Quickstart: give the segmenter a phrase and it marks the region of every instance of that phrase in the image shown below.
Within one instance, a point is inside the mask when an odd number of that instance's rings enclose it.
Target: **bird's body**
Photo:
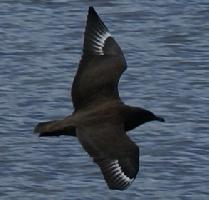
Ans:
[[[60,120],[39,123],[35,128],[35,132],[40,133],[40,136],[51,136],[68,135],[77,137],[84,148],[97,164],[100,168],[110,189],[124,190],[130,185],[137,175],[139,167],[139,147],[127,136],[126,132],[131,130],[140,125],[146,122],[155,120],[164,121],[163,119],[155,115],[151,112],[142,108],[125,105],[119,97],[118,84],[120,77],[127,67],[125,59],[122,51],[110,33],[93,8],[94,7],[90,7],[87,19],[87,24],[85,32],[83,53],[78,70],[75,76],[72,88],[72,97],[74,108],[72,115]]]

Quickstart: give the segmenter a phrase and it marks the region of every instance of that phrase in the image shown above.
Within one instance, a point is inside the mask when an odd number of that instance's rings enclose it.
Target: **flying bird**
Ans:
[[[85,29],[83,51],[79,66],[73,82],[71,92],[74,111],[71,115],[63,119],[40,123],[35,127],[34,132],[39,134],[40,137],[65,135],[77,137],[83,147],[93,159],[93,160],[99,167],[109,188],[115,190],[125,190],[134,181],[139,169],[139,147],[128,137],[127,132],[147,122],[156,120],[164,123],[164,119],[147,110],[139,107],[135,107],[124,104],[120,98],[118,89],[118,85],[121,75],[127,68],[126,60],[120,47],[96,12],[93,7],[89,7],[87,18],[87,23]]]

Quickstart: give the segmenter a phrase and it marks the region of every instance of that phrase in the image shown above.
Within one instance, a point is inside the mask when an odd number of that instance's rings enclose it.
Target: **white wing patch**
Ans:
[[[93,46],[95,53],[99,54],[100,55],[104,55],[103,47],[104,47],[105,42],[108,37],[111,37],[111,34],[108,32],[102,32],[98,33],[99,32],[95,33],[94,32],[94,37],[92,39]]]
[[[118,160],[115,160],[113,161],[109,164],[107,165],[105,170],[104,173],[106,172],[106,173],[110,174],[112,182],[118,187],[125,188],[129,186],[132,182],[134,179],[135,178],[130,178],[126,175],[125,175],[120,166]]]

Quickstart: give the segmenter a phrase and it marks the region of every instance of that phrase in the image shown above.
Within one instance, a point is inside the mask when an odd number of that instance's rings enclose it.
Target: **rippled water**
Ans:
[[[85,21],[89,3],[84,1],[56,0],[47,1],[35,0],[18,1],[10,0],[1,0],[0,5],[0,131],[0,199],[5,200],[19,199],[24,200],[31,199],[35,200],[100,199],[157,199],[198,199],[208,200],[209,194],[209,105],[209,2],[205,0],[182,1],[172,0],[143,1],[129,0],[118,1],[114,0],[99,1],[93,4],[100,15],[124,51],[129,67],[122,77],[120,84],[120,94],[126,103],[144,107],[162,116],[167,120],[165,124],[154,122],[140,127],[131,132],[132,138],[141,148],[140,171],[135,181],[127,191],[120,192],[108,190],[98,168],[82,149],[76,138],[63,137],[57,138],[39,138],[32,133],[34,125],[40,121],[54,119],[65,116],[73,111],[69,93],[73,78],[80,58]]]

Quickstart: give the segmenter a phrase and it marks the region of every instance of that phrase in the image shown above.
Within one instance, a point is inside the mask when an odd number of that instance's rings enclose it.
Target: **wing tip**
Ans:
[[[104,23],[95,10],[93,6],[89,6],[86,25],[85,30],[84,37],[84,41],[83,54],[102,55],[104,55],[104,51],[103,48],[105,44],[106,39],[111,36],[108,29],[105,25]]]
[[[91,12],[95,11],[93,6],[89,6],[89,12]]]
[[[101,26],[100,28],[106,29],[104,30],[106,31],[108,30],[106,26],[105,26],[103,22],[96,11],[93,6],[89,6],[89,8],[87,18],[87,24],[91,22],[95,22],[94,23],[98,25],[96,26]]]
[[[121,191],[127,190],[130,185],[131,184],[128,184],[124,187],[120,187],[113,185],[108,185],[108,187],[110,190],[114,190]]]
[[[94,8],[93,6],[89,6],[88,13],[88,15],[93,15],[91,16],[97,15],[97,13]]]
[[[94,163],[95,161],[98,165],[99,164],[101,170],[104,178],[107,184],[109,189],[114,190],[126,190],[131,184],[134,180],[136,176],[135,175],[126,175],[119,164],[118,160],[111,161],[108,159],[103,159],[105,160],[99,159],[94,159]]]
[[[133,179],[129,182],[123,182],[119,184],[115,184],[114,182],[110,183],[107,182],[107,184],[109,188],[109,189],[114,190],[122,191],[127,190],[132,183],[134,179]]]
[[[34,132],[35,134],[40,133],[40,131],[41,123],[38,123],[33,130],[33,134]]]

